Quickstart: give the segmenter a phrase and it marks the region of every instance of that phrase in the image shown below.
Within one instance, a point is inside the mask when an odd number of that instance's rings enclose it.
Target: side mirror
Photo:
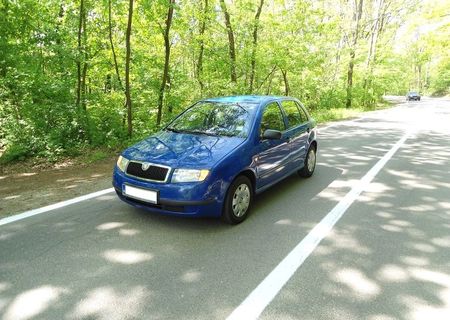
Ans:
[[[282,135],[282,133],[281,132],[277,130],[268,129],[266,130],[265,130],[262,137],[263,139],[267,139],[274,140],[281,139]]]

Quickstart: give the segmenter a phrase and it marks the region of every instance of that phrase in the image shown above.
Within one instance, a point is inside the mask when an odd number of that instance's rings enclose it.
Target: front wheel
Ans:
[[[312,176],[314,172],[316,164],[316,148],[314,145],[310,147],[306,156],[303,168],[298,171],[299,175],[307,178]]]
[[[246,176],[239,176],[234,180],[230,186],[226,197],[222,215],[222,219],[226,222],[230,224],[237,224],[245,220],[248,215],[253,198],[253,190],[251,182]]]

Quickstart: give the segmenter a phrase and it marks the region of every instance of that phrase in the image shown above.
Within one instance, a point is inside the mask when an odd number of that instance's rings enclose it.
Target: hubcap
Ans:
[[[236,217],[242,217],[246,212],[249,206],[250,202],[250,191],[249,187],[245,184],[240,184],[237,188],[234,193],[232,200],[232,208],[233,212]]]
[[[315,150],[313,149],[311,149],[308,155],[307,163],[308,171],[311,172],[313,171],[315,167],[316,159]]]

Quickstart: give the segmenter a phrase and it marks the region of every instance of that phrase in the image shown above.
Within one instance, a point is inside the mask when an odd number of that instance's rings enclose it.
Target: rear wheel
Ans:
[[[311,177],[313,174],[315,169],[316,163],[316,149],[315,145],[310,146],[310,147],[306,156],[303,168],[298,171],[299,175],[303,177]]]
[[[253,188],[250,180],[245,176],[238,176],[232,183],[229,188],[225,201],[224,208],[222,214],[222,219],[226,222],[230,224],[237,224],[245,220],[248,215],[253,198]]]

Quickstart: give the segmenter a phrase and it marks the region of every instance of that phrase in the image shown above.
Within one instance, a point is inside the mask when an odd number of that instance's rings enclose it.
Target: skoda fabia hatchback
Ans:
[[[287,97],[263,96],[234,96],[201,100],[183,112],[161,131],[126,149],[119,158],[113,174],[113,185],[120,199],[136,207],[166,214],[185,216],[208,216],[219,217],[231,224],[241,223],[248,215],[254,196],[272,186],[284,178],[296,172],[305,177],[310,177],[315,170],[317,147],[315,123],[298,99]]]

